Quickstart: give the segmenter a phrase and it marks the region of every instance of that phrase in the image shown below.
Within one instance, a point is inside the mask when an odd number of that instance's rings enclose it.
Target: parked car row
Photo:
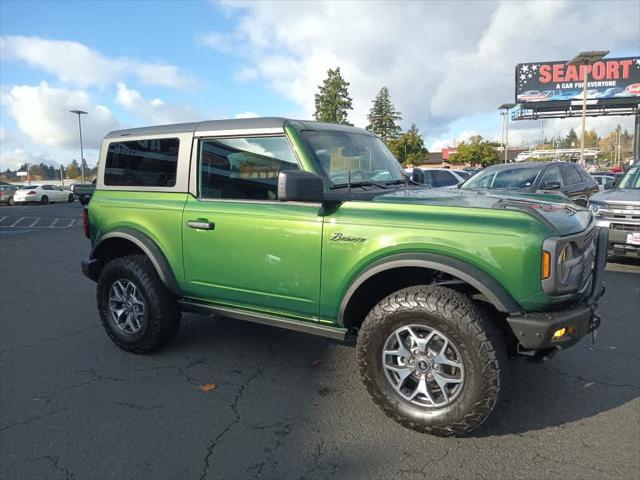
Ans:
[[[45,205],[51,203],[69,203],[74,201],[74,195],[71,191],[58,186],[49,184],[37,185],[25,185],[21,186],[11,185],[0,185],[0,203],[4,203],[11,206],[17,204],[37,203]]]

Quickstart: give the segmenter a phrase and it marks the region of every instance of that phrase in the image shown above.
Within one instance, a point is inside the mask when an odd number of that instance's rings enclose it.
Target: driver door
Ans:
[[[280,171],[299,169],[296,157],[285,136],[259,137],[214,138],[200,139],[198,153],[198,194],[187,199],[183,215],[183,256],[188,296],[225,306],[277,313],[306,318],[317,316],[319,309],[322,220],[320,204],[277,201],[277,179]]]

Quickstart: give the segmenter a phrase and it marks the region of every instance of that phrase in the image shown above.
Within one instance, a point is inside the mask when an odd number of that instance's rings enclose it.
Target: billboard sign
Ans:
[[[600,60],[591,65],[569,65],[565,61],[531,63],[517,64],[516,69],[516,103],[530,103],[581,100],[583,95],[584,69],[587,69],[587,98],[598,103],[605,103],[613,99],[624,99],[634,101],[640,101],[640,57],[625,57]]]

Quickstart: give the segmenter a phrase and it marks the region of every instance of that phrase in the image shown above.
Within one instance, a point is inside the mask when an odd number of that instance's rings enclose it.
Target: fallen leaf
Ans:
[[[216,388],[216,385],[214,384],[205,384],[198,387],[200,391],[204,392],[208,392]]]

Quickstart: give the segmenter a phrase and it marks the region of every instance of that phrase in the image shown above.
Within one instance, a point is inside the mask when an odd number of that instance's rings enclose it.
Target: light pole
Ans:
[[[81,115],[83,114],[87,114],[87,112],[79,110],[71,110],[70,113],[77,114],[78,116],[79,134],[80,138],[81,162],[81,181],[83,184],[85,183],[84,166],[83,145],[82,140]]]
[[[586,119],[586,106],[587,94],[588,72],[588,66],[600,60],[610,52],[608,51],[588,51],[584,52],[581,52],[570,61],[567,64],[581,67],[583,83],[582,108],[582,124],[580,150],[580,162],[582,166],[586,165],[584,154]]]
[[[508,117],[509,110],[514,107],[515,107],[515,103],[503,103],[499,108],[501,111],[501,115],[503,115],[503,127],[504,141],[503,145],[504,153],[504,163],[508,163],[508,126],[509,122]]]

